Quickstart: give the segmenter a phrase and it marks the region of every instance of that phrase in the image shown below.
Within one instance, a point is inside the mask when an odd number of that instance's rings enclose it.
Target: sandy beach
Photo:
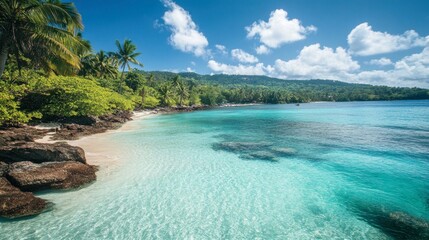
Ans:
[[[137,121],[146,118],[159,114],[155,111],[139,111],[137,112],[133,112],[132,120],[125,123],[118,129],[105,131],[106,132],[83,137],[77,140],[61,140],[57,141],[51,139],[53,133],[47,134],[44,138],[36,140],[36,142],[45,143],[66,142],[71,145],[81,147],[85,152],[86,159],[88,164],[99,166],[99,174],[107,175],[113,170],[122,164],[121,153],[111,142],[106,139],[106,136],[118,132],[131,131],[137,128]],[[51,124],[47,125],[39,125],[35,128],[54,128],[59,126]]]

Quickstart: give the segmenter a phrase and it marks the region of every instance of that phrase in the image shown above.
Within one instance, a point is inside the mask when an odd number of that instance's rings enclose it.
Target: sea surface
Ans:
[[[35,217],[17,221],[0,220],[0,239],[269,239],[428,239],[429,223],[429,101],[388,101],[381,102],[319,103],[233,107],[187,113],[163,115],[135,121],[136,130],[108,134],[99,140],[111,144],[120,154],[120,165],[107,174],[101,171],[97,182],[81,190],[66,192],[46,192],[38,195],[56,204],[52,210]]]

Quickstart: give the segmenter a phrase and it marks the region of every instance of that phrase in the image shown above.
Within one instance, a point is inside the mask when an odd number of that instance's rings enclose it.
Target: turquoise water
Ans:
[[[214,110],[158,116],[138,121],[136,130],[109,134],[103,141],[111,143],[121,150],[121,164],[107,175],[101,172],[96,183],[82,190],[63,193],[45,193],[41,195],[56,204],[53,210],[24,221],[0,221],[0,239],[297,239],[371,239],[420,238],[428,236],[425,227],[429,218],[429,101],[395,101],[388,102],[316,103],[296,105],[266,105],[218,109]]]

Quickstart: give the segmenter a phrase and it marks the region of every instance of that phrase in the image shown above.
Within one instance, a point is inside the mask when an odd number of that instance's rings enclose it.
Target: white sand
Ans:
[[[66,142],[71,145],[80,147],[84,149],[87,161],[88,164],[93,165],[99,166],[101,171],[107,174],[117,167],[121,165],[122,161],[121,156],[121,152],[113,144],[108,141],[105,137],[115,132],[131,131],[137,128],[136,120],[146,118],[158,113],[154,111],[140,111],[133,113],[133,120],[129,121],[124,124],[118,129],[114,130],[110,130],[106,132],[83,137],[77,140],[73,140],[63,141],[65,140],[55,141],[50,139],[54,133],[48,133],[44,138],[36,140],[36,142],[45,143]],[[36,128],[51,128],[45,125],[40,126],[40,125]],[[57,125],[52,125],[53,128],[57,127]]]

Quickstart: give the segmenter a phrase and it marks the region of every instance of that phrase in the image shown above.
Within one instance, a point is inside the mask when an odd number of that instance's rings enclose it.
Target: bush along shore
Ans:
[[[127,121],[132,120],[132,113],[128,111],[119,111],[113,114],[96,117],[85,117],[62,119],[57,128],[40,129],[33,126],[23,125],[16,127],[3,127],[0,131],[0,217],[7,218],[17,218],[37,215],[45,211],[50,210],[53,204],[34,195],[33,192],[44,190],[66,190],[80,188],[96,180],[97,166],[92,166],[87,163],[84,150],[80,147],[72,146],[60,140],[76,140],[81,137],[104,132],[118,128]],[[206,109],[210,106],[193,106],[189,107],[157,108],[150,110],[150,114],[184,112]],[[49,135],[56,143],[41,143],[36,141]]]

